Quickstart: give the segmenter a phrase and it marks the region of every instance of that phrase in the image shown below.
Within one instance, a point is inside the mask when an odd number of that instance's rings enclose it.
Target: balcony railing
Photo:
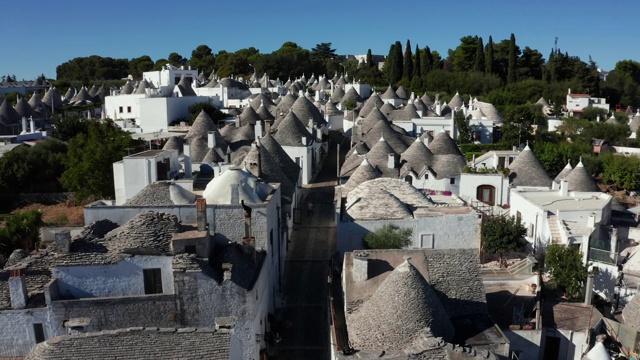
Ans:
[[[618,260],[618,254],[611,252],[607,250],[603,250],[591,247],[589,248],[588,259],[590,261],[595,261],[603,263],[611,264],[616,265]]]

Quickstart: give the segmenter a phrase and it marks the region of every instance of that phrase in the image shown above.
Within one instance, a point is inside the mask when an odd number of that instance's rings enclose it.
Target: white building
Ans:
[[[583,94],[571,93],[571,89],[568,89],[566,100],[566,109],[569,116],[582,113],[585,109],[590,107],[595,108],[600,108],[609,113],[610,107],[605,98],[594,98],[587,94]]]

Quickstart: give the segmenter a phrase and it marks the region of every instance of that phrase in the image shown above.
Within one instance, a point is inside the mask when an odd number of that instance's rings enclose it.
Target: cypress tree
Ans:
[[[392,85],[394,85],[402,79],[403,75],[403,57],[402,46],[399,40],[395,42],[394,49],[394,57],[392,65],[391,80]]]
[[[412,77],[413,73],[413,57],[410,42],[410,40],[407,40],[405,50],[403,57],[403,78],[407,79],[410,81]]]
[[[415,58],[413,72],[413,77],[411,81],[411,87],[413,91],[420,91],[422,88],[422,74],[421,55],[421,51],[416,43],[415,54]]]
[[[373,62],[372,52],[371,49],[368,49],[367,55],[366,58],[366,67],[371,68],[375,66],[375,65]]]
[[[390,85],[392,82],[393,72],[395,60],[395,44],[391,44],[387,58],[385,59],[384,70],[384,74],[386,78]]]
[[[511,84],[516,81],[516,56],[517,58],[516,49],[516,42],[514,34],[512,32],[510,39],[509,45],[508,62],[508,68],[507,83]]]
[[[485,64],[484,48],[483,41],[481,37],[479,37],[477,43],[477,47],[476,51],[475,62],[474,71],[479,72],[484,72]]]
[[[491,36],[490,35],[489,39],[486,52],[487,52],[486,58],[486,67],[485,72],[488,74],[493,74],[494,72],[494,56],[493,41]]]
[[[422,73],[423,77],[427,75],[429,71],[433,69],[433,59],[430,48],[427,46],[423,49],[422,64],[423,68]]]

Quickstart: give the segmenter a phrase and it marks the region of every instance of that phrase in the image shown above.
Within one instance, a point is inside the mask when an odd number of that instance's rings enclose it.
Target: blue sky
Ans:
[[[55,79],[55,66],[76,57],[95,55],[126,59],[148,54],[154,61],[175,51],[187,58],[198,45],[206,44],[216,52],[220,50],[234,51],[252,46],[264,53],[275,51],[286,41],[292,41],[309,50],[320,42],[330,42],[339,54],[364,54],[370,47],[374,54],[387,54],[390,45],[398,39],[404,44],[408,38],[412,45],[427,46],[443,55],[458,45],[460,37],[477,34],[486,42],[491,34],[496,43],[515,33],[517,43],[522,49],[526,46],[539,50],[547,58],[557,36],[559,49],[585,61],[591,56],[602,69],[611,70],[617,61],[629,59],[640,62],[640,47],[638,41],[637,19],[640,13],[640,0],[618,0],[609,2],[590,0],[552,0],[418,1],[406,2],[371,0],[363,1],[335,0],[313,1],[236,0],[222,1],[164,1],[121,0],[103,1],[84,0],[38,1],[18,0],[3,8],[3,20],[0,25],[5,44],[0,52],[0,74],[15,74],[18,79],[32,79],[42,73]]]

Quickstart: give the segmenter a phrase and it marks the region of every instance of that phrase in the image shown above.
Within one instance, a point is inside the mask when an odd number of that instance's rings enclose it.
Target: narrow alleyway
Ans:
[[[328,295],[329,260],[336,250],[336,231],[333,199],[337,177],[336,170],[336,146],[338,138],[330,143],[329,151],[322,168],[314,182],[303,188],[303,200],[301,206],[301,223],[294,226],[286,264],[284,285],[287,298],[286,304],[278,316],[290,326],[282,335],[282,341],[275,346],[275,359],[297,359],[324,360],[329,358]],[[307,214],[307,202],[313,202],[313,214]]]

